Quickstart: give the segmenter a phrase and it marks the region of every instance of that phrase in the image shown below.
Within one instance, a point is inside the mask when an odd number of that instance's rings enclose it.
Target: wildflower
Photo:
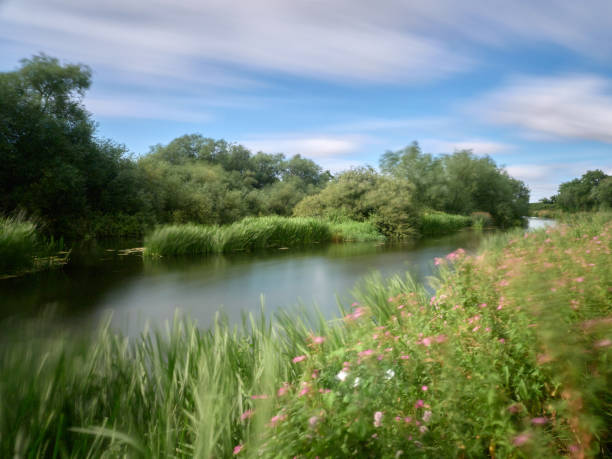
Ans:
[[[612,342],[610,339],[603,339],[598,341],[594,344],[594,346],[599,348],[611,346]]]
[[[353,387],[357,387],[358,386],[360,382],[360,378],[358,377],[356,377],[353,384]]]
[[[418,400],[415,404],[415,408],[424,407],[424,401],[422,400]]]
[[[507,408],[509,412],[514,414],[520,411],[521,410],[521,406],[518,404],[512,404]]]
[[[427,426],[422,425],[422,426],[419,427],[419,430],[421,434],[423,434],[428,430]]]
[[[434,265],[437,266],[443,263],[443,259],[438,257],[435,257],[434,260]]]
[[[369,349],[362,351],[358,353],[358,355],[360,358],[372,355],[374,351],[372,349]]]
[[[404,420],[407,423],[411,423],[412,419],[411,417],[405,417]]]
[[[300,397],[305,395],[308,394],[308,393],[310,389],[307,385],[304,385],[304,386],[300,391],[298,395]]]
[[[236,446],[235,446],[233,450],[233,454],[236,455],[238,455],[243,448],[244,446],[240,444]]]
[[[438,343],[442,343],[446,341],[447,340],[447,336],[443,334],[440,334],[435,337],[436,342]]]
[[[253,395],[252,394],[251,399],[257,400],[255,399],[267,399],[268,397],[268,395],[264,394],[260,395]]]
[[[374,426],[377,427],[381,427],[382,423],[383,413],[384,412],[378,411],[374,413]]]
[[[503,344],[504,344],[506,340],[504,338],[500,338],[498,341]]]
[[[421,342],[424,346],[429,347],[431,345],[432,341],[433,340],[429,337],[424,337]]]
[[[327,339],[324,337],[320,336],[316,336],[312,338],[313,342],[313,343],[317,344],[321,344]]]
[[[306,359],[308,357],[305,355],[299,355],[301,356],[297,356],[292,359],[293,363],[298,363]]]
[[[518,435],[513,439],[513,444],[516,446],[520,446],[524,444],[530,440],[530,435],[527,433],[523,433]]]
[[[277,392],[277,396],[279,397],[283,396],[288,393],[288,385],[287,383],[283,383],[283,386],[279,388]]]
[[[422,391],[426,391],[428,390],[428,386],[427,385],[423,385],[421,388]]]
[[[320,419],[318,416],[313,416],[309,418],[309,424],[310,428],[315,428],[318,423],[319,423]]]
[[[395,374],[394,370],[390,369],[388,369],[385,373],[385,379],[390,380],[388,379],[392,379],[395,375]]]
[[[351,305],[351,307],[356,307],[360,304],[357,302],[353,302]]]
[[[544,417],[537,417],[532,419],[531,418],[531,423],[535,425],[542,425],[547,423],[548,422],[548,418]]]
[[[485,308],[487,307],[487,303],[483,303],[479,305],[480,308],[483,309],[481,308]]]
[[[402,355],[401,354],[400,359],[406,360],[410,359],[410,355]]]
[[[286,419],[288,417],[285,415],[274,415],[270,420],[270,426],[274,427],[279,421],[282,421]]]
[[[240,419],[243,420],[243,421],[252,417],[254,413],[252,410],[246,410],[240,417]]]
[[[428,410],[423,413],[422,421],[423,420],[424,422],[428,422],[430,419],[432,415],[432,412]]]
[[[575,278],[574,281],[580,283],[584,281],[584,277],[577,277],[579,278]]]

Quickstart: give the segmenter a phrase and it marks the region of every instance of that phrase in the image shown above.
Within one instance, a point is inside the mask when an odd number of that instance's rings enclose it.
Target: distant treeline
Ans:
[[[165,145],[154,145],[146,155],[133,157],[123,145],[96,136],[96,123],[83,106],[82,99],[91,82],[91,70],[85,65],[63,65],[55,58],[39,55],[22,61],[18,71],[0,73],[0,151],[3,160],[0,170],[0,215],[24,215],[40,224],[46,233],[70,238],[140,235],[157,224],[177,223],[228,224],[248,216],[279,215],[315,216],[373,222],[387,236],[403,236],[418,232],[420,214],[433,211],[467,215],[476,212],[486,212],[500,225],[512,224],[527,214],[529,193],[523,183],[510,177],[488,157],[477,157],[469,151],[458,151],[451,155],[434,156],[422,153],[417,143],[399,151],[385,153],[381,159],[379,172],[369,167],[349,170],[334,177],[314,162],[299,155],[288,158],[284,154],[253,153],[243,146],[194,134],[182,136]]]
[[[534,213],[544,211],[555,211],[559,210],[567,212],[573,212],[607,210],[612,209],[612,177],[597,169],[588,171],[580,177],[567,182],[562,183],[559,187],[557,194],[550,197],[541,199],[538,203],[531,204],[530,211]]]

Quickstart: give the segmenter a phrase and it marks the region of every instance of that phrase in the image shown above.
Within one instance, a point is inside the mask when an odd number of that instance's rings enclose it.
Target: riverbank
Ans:
[[[295,247],[332,242],[352,242],[383,241],[387,240],[374,223],[367,221],[361,222],[348,219],[332,220],[318,218],[269,216],[265,217],[249,217],[227,226],[211,226],[191,224],[160,226],[145,237],[145,255],[150,256],[202,255],[214,253],[249,252],[257,249]],[[414,229],[414,236],[424,235],[428,236],[448,234],[473,224],[473,219],[468,216],[452,215],[439,212],[432,212],[421,215],[419,227]]]
[[[62,455],[68,457],[105,454],[156,457],[170,455],[203,457],[258,454],[297,457],[362,454],[383,457],[451,457],[455,455],[509,457],[593,456],[610,454],[611,344],[611,216],[592,215],[567,224],[532,233],[510,232],[489,240],[480,256],[468,257],[461,250],[435,261],[440,270],[434,299],[409,280],[370,281],[361,285],[358,301],[336,322],[281,313],[274,327],[263,319],[252,319],[241,331],[228,327],[220,318],[212,331],[201,331],[189,320],[176,320],[172,328],[129,341],[104,327],[95,338],[45,334],[44,324],[15,327],[5,323],[0,352],[0,409],[1,455]]]

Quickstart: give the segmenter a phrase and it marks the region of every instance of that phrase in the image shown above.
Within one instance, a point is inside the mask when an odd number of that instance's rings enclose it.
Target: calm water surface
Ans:
[[[157,325],[172,318],[177,309],[193,318],[202,326],[210,325],[217,310],[223,310],[232,323],[240,322],[242,311],[258,311],[263,300],[267,314],[279,308],[302,304],[309,308],[315,304],[330,318],[337,310],[337,300],[347,304],[353,301],[351,291],[359,279],[376,272],[386,276],[408,272],[419,281],[433,273],[433,259],[447,254],[458,248],[475,251],[487,232],[466,230],[451,235],[402,244],[382,244],[368,243],[334,244],[303,249],[279,250],[256,253],[192,258],[164,258],[156,260],[143,259],[139,254],[123,255],[116,249],[139,246],[137,241],[110,242],[73,249],[70,264],[59,270],[0,281],[1,316],[36,316],[49,307],[66,326],[92,326],[98,324],[109,312],[113,312],[113,326],[130,335],[140,333],[146,321]],[[530,228],[549,224],[539,219],[530,219]]]

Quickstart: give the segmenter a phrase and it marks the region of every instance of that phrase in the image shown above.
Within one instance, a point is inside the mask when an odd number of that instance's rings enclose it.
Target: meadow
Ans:
[[[612,453],[611,423],[612,403],[612,264],[612,217],[608,214],[577,215],[556,227],[529,233],[517,230],[491,237],[478,255],[469,256],[461,249],[433,261],[440,271],[429,283],[437,289],[434,298],[409,278],[370,279],[357,286],[355,303],[341,307],[340,319],[327,322],[318,314],[287,310],[272,320],[245,316],[243,327],[229,327],[221,316],[212,330],[202,330],[187,318],[178,318],[164,329],[145,330],[140,338],[130,340],[104,326],[93,336],[48,330],[51,321],[44,317],[27,324],[3,323],[0,359],[0,454],[4,457],[232,457],[320,457],[357,455],[383,457],[599,457]]]

